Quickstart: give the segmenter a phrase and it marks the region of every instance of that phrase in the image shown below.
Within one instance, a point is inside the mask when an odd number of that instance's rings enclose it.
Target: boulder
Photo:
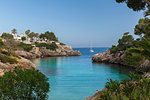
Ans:
[[[110,51],[109,50],[105,51],[107,52],[96,54],[92,57],[92,61],[95,62],[100,62],[107,63],[120,64],[123,62],[123,56],[122,58],[123,52],[123,51],[118,52],[114,54],[110,54]]]
[[[136,71],[141,72],[146,72],[150,71],[150,62],[147,58],[136,70]]]

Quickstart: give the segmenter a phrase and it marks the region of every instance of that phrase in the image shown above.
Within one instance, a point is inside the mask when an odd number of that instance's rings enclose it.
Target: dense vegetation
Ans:
[[[49,31],[45,32],[45,33],[40,35],[39,37],[43,39],[46,39],[52,41],[58,41],[58,39],[53,32],[50,32]]]
[[[49,92],[49,85],[48,80],[45,76],[45,75],[40,72],[39,71],[34,69],[35,68],[29,69],[21,69],[20,67],[16,67],[13,72],[10,71],[5,73],[3,76],[0,76],[0,99],[3,100],[46,100],[48,97],[47,93]]]
[[[23,50],[27,51],[28,53],[31,49],[32,51],[33,46],[30,44],[20,43],[19,42],[18,47],[23,48]]]
[[[18,62],[16,59],[9,56],[4,55],[0,54],[0,61],[4,63],[8,63],[13,64],[19,63]]]
[[[129,35],[129,33],[124,33],[123,37],[122,38],[118,40],[118,45],[116,46],[113,45],[111,49],[110,48],[110,53],[115,53],[120,51],[124,51],[125,53],[125,55],[123,59],[124,61],[127,65],[138,66],[145,60],[147,59],[150,60],[150,19],[146,17],[139,20],[139,23],[135,26],[134,33],[136,35],[140,37],[136,39],[134,39],[132,35]],[[107,82],[104,90],[100,93],[98,98],[96,99],[99,100],[149,100],[150,96],[150,80],[149,78],[145,78],[140,75],[135,74],[131,73],[129,77],[130,78],[125,79],[120,82],[116,80],[114,81],[111,79]],[[128,7],[134,10],[134,11],[138,11],[147,9],[145,12],[145,16],[146,16],[150,15],[150,0],[116,0],[116,2],[121,3],[126,3]]]
[[[24,36],[20,38],[22,39],[20,40],[25,41],[26,39],[26,37]]]
[[[13,35],[12,35],[8,33],[3,33],[1,37],[5,39],[13,39]]]
[[[36,47],[41,47],[39,48],[43,47],[47,47],[45,48],[48,49],[55,51],[58,47],[55,42],[53,42],[49,44],[47,43],[35,43]]]
[[[145,10],[145,13],[144,12],[145,16],[147,16],[150,15],[150,0],[115,0],[116,2],[118,2],[118,3],[126,3],[129,8],[132,9],[133,11],[140,11],[140,10]],[[146,9],[146,10],[145,9]]]
[[[99,96],[97,100],[149,100],[150,96],[150,79],[148,78],[142,78],[140,75],[131,73],[129,77],[125,79],[120,82],[116,80],[114,81],[111,79],[106,83],[105,90],[103,90],[101,95]]]
[[[12,53],[10,53],[5,50],[0,49],[0,61],[4,63],[8,63],[13,64],[19,63],[18,62],[14,57],[18,57],[14,54]],[[1,49],[2,47],[4,44],[4,43],[0,38],[0,45]]]
[[[136,39],[134,39],[132,35],[129,35],[129,32],[124,33],[123,37],[122,38],[118,40],[118,45],[116,46],[113,45],[111,49],[110,48],[110,53],[115,53],[120,51],[124,51],[125,53],[125,55],[123,59],[126,64],[126,65],[139,66],[139,64],[146,59],[150,59],[150,33],[149,35],[150,31],[150,19],[146,17],[147,18],[144,18],[140,19],[138,24],[135,26],[134,33],[136,35],[140,37]]]

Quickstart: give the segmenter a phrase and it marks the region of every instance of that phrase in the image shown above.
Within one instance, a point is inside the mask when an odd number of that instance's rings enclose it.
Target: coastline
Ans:
[[[40,47],[35,47],[30,51],[29,52],[22,50],[21,52],[20,50],[16,51],[15,52],[17,56],[19,56],[23,57],[27,59],[41,58],[50,57],[60,57],[75,56],[79,56],[83,55],[79,52],[81,51],[74,51],[71,46],[62,46],[58,45],[60,46],[54,51],[47,49],[44,47],[38,48]]]
[[[146,59],[146,60],[142,62],[139,66],[131,66],[124,63],[123,58],[125,55],[126,54],[122,51],[112,54],[111,55],[109,50],[107,50],[107,51],[103,53],[99,53],[92,56],[92,62],[94,63],[98,63],[111,64],[115,64],[120,65],[128,69],[128,68],[132,68],[136,73],[141,73],[143,77],[150,77],[150,61]],[[93,95],[86,98],[83,100],[97,100],[97,99],[101,94],[102,96],[102,92],[106,89],[104,87],[104,89],[96,91],[97,92],[93,94]]]
[[[92,62],[95,63],[93,62],[99,63],[103,63],[114,64],[118,64],[124,66],[128,68],[132,68],[136,70],[135,71],[138,73],[144,73],[142,74],[149,72],[150,72],[150,61],[146,59],[147,60],[145,60],[141,63],[138,65],[129,65],[125,63],[123,59],[125,55],[125,52],[124,51],[120,51],[116,53],[110,54],[110,52],[108,49],[107,51],[103,53],[99,53],[92,56]]]

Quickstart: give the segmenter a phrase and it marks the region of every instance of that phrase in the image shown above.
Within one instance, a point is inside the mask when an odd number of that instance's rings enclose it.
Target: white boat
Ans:
[[[92,48],[92,41],[90,44],[90,52],[94,52],[94,50]]]
[[[95,51],[91,49],[90,52],[94,52]]]

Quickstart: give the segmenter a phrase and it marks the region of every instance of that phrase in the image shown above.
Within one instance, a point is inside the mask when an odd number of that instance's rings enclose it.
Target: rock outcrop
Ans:
[[[15,59],[19,62],[16,64],[4,63],[0,62],[0,75],[2,75],[6,72],[8,71],[12,71],[15,67],[20,66],[23,68],[30,69],[32,67],[34,67],[36,70],[36,66],[29,60],[22,57],[17,58]]]
[[[147,58],[136,70],[138,72],[149,72],[150,70],[150,62]]]
[[[90,96],[84,99],[85,100],[97,100],[97,98],[103,93],[101,92],[105,90],[104,89],[100,91],[98,91],[92,96]]]
[[[57,51],[53,51],[49,49],[47,49],[44,47],[38,48],[40,47],[35,47],[29,52],[24,51],[20,51],[20,50],[15,52],[17,56],[19,56],[23,57],[27,59],[37,58],[50,57],[65,56],[80,56],[81,55],[80,51],[75,51],[69,46],[57,46],[59,47],[55,50]]]
[[[119,64],[123,64],[123,60],[124,52],[122,51],[118,52],[114,54],[110,54],[110,52],[108,49],[106,52],[102,53],[96,54],[92,57],[92,61],[95,62],[99,62],[108,63]]]
[[[147,59],[143,61],[140,65],[141,66],[134,66],[128,65],[124,62],[123,58],[125,55],[124,51],[120,51],[116,53],[110,54],[110,52],[108,49],[106,52],[102,53],[96,54],[92,57],[92,61],[94,62],[105,63],[118,64],[123,65],[134,68],[135,70],[135,71],[143,73],[148,72],[150,72],[150,61]]]
[[[124,61],[123,60],[124,55],[125,57],[125,53],[122,51],[116,52],[118,53],[110,54],[110,52],[108,49],[106,52],[102,53],[96,54],[92,57],[92,61],[94,62],[101,63],[105,63],[118,64],[125,65],[131,67],[135,69],[135,71],[143,73],[143,77],[150,77],[150,61],[147,59],[143,61],[140,65],[140,66],[137,67],[133,66],[126,65]],[[97,100],[97,99],[101,94],[102,96],[102,91],[104,91],[104,89],[100,91],[98,91],[92,96],[90,96],[84,99],[85,100]]]

